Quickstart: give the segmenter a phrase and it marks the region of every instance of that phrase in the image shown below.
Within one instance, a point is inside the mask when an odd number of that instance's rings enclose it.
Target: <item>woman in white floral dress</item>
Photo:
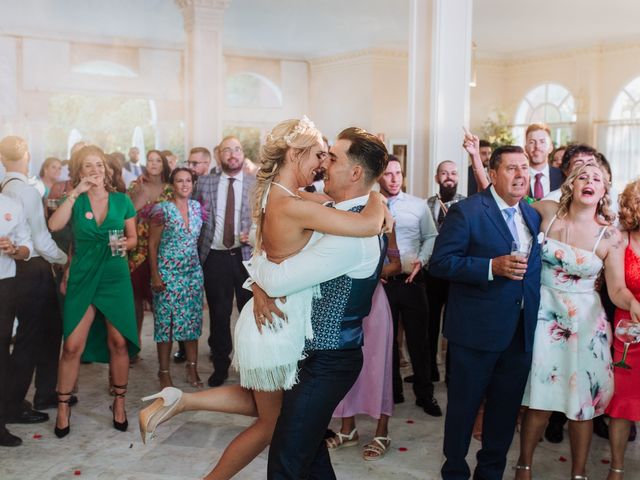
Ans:
[[[607,286],[611,298],[617,306],[630,309],[636,315],[640,314],[640,306],[624,283],[624,251],[620,232],[611,225],[614,217],[609,208],[608,183],[599,165],[588,163],[573,171],[562,187],[562,197],[559,203],[548,201],[537,202],[534,206],[541,215],[544,238],[542,253],[541,303],[534,341],[532,367],[522,403],[529,407],[523,422],[520,457],[515,468],[517,480],[531,478],[531,465],[535,448],[553,411],[563,412],[568,417],[572,451],[572,479],[586,479],[585,469],[592,432],[592,419],[603,413],[613,393],[613,377],[610,348],[612,338],[609,324],[596,289],[597,280],[604,266]]]

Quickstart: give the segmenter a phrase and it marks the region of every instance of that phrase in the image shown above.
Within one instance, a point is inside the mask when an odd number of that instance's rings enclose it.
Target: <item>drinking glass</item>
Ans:
[[[48,209],[52,211],[58,210],[57,209],[59,205],[59,199],[51,198],[47,198],[46,204]]]
[[[634,322],[630,319],[621,319],[618,323],[615,329],[615,337],[624,343],[624,348],[622,357],[620,361],[614,363],[613,366],[625,369],[631,369],[630,365],[626,363],[627,352],[630,345],[640,342],[640,323]]]
[[[522,243],[517,241],[513,241],[511,248],[511,256],[523,257],[526,261],[530,253],[531,245],[530,243]]]
[[[113,230],[109,230],[108,234],[110,249],[111,247],[111,255],[124,257],[127,251],[123,248],[124,232],[122,229],[115,229]]]

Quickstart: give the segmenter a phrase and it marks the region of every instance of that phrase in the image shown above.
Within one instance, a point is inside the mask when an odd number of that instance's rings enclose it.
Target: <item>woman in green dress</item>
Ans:
[[[69,433],[69,400],[78,375],[80,360],[109,363],[115,396],[112,408],[114,429],[125,431],[128,425],[124,401],[128,379],[129,357],[140,351],[133,302],[133,295],[126,255],[137,244],[135,210],[129,197],[114,190],[104,152],[96,146],[85,146],[78,153],[78,168],[74,171],[72,181],[74,187],[64,201],[48,220],[52,231],[60,230],[71,220],[74,241],[71,265],[60,287],[67,290],[64,308],[64,342],[58,376],[58,410],[55,433],[60,439]],[[114,254],[109,242],[109,231],[118,230],[123,231]]]

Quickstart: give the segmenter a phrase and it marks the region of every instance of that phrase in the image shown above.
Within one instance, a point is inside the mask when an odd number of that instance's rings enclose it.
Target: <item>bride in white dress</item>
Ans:
[[[312,337],[310,318],[314,288],[309,288],[289,296],[285,303],[277,303],[287,320],[276,318],[273,324],[266,323],[261,313],[256,320],[253,311],[253,302],[248,302],[241,313],[235,331],[234,364],[240,373],[241,385],[226,385],[194,393],[187,393],[171,386],[142,400],[156,399],[154,403],[140,412],[140,426],[143,442],[154,436],[156,427],[180,412],[202,410],[238,414],[257,417],[256,421],[231,442],[206,479],[228,479],[240,471],[269,445],[280,410],[283,390],[291,388],[296,383],[297,363],[302,357],[305,338]],[[319,202],[302,199],[297,193],[299,189],[312,183],[317,173],[324,170],[323,163],[331,160],[331,154],[327,151],[320,131],[304,116],[302,120],[284,120],[272,130],[261,150],[254,205],[254,220],[256,227],[256,247],[253,255],[266,255],[270,261],[278,263],[296,254],[306,247],[314,231],[344,236],[365,237],[375,235],[381,231],[386,211],[383,197],[373,191],[366,208],[360,213],[347,212],[325,207]]]

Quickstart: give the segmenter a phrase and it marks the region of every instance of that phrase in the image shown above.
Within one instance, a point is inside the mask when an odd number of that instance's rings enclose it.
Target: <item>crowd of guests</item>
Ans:
[[[21,442],[4,425],[48,421],[47,408],[58,408],[54,431],[60,439],[70,433],[81,361],[108,363],[114,429],[127,431],[126,397],[130,365],[137,361],[145,308],[153,312],[160,392],[147,398],[156,401],[139,414],[144,442],[150,440],[159,425],[182,411],[205,410],[255,416],[258,420],[232,441],[207,478],[231,478],[273,441],[269,462],[269,478],[293,478],[293,471],[311,475],[311,463],[332,478],[326,451],[360,444],[354,415],[365,414],[377,419],[376,435],[361,448],[364,461],[381,459],[390,447],[389,421],[395,404],[404,402],[403,383],[411,383],[417,406],[433,417],[443,416],[433,390],[441,375],[437,365],[441,329],[448,341],[444,379],[448,386],[442,478],[469,478],[471,471],[465,459],[473,436],[482,441],[473,478],[501,478],[517,422],[521,424],[520,455],[514,469],[517,480],[532,478],[534,451],[543,435],[556,442],[567,420],[572,450],[571,478],[585,479],[594,418],[610,415],[611,480],[624,478],[624,454],[633,423],[640,420],[639,349],[633,345],[625,356],[632,369],[614,367],[626,346],[611,333],[622,319],[640,320],[640,181],[630,182],[618,199],[611,191],[611,169],[604,155],[584,143],[553,147],[548,126],[536,123],[527,128],[525,145],[496,148],[467,131],[462,145],[470,155],[468,198],[458,193],[458,166],[450,160],[439,163],[435,176],[438,192],[427,200],[405,193],[403,165],[374,137],[356,128],[343,131],[332,147],[307,118],[279,123],[265,141],[257,165],[246,158],[239,138],[227,136],[213,149],[193,147],[182,167],[171,151],[149,150],[143,167],[138,148],[106,155],[97,145],[75,144],[70,161],[46,158],[35,183],[29,176],[30,155],[25,140],[12,136],[0,140],[0,158],[6,171],[0,190],[0,386],[0,446],[18,446]],[[336,277],[363,278],[347,247],[328,250],[317,237],[375,239],[385,224],[382,261],[376,257],[377,243],[371,243],[367,286],[356,330],[334,342],[317,314],[331,315],[332,305],[321,305],[342,287],[327,287]],[[314,362],[339,361],[354,368],[323,387],[331,400],[317,405],[318,420],[300,419],[296,402],[313,402],[307,389]],[[202,333],[205,300],[208,307],[209,357],[214,367],[206,390],[198,372],[198,341]],[[172,360],[185,365],[185,380],[196,392],[175,389],[171,371],[173,343],[180,344]],[[301,456],[307,442],[315,446],[299,464],[283,460],[294,440]],[[413,373],[401,378],[402,330]],[[307,262],[305,279],[287,284],[301,262]],[[225,384],[232,364],[240,373],[240,385]],[[358,358],[319,355],[332,350],[358,353]],[[286,423],[309,422],[303,438]],[[234,302],[240,316],[233,336],[230,325]],[[35,388],[33,406],[24,400],[33,379]],[[338,432],[326,430],[331,416],[340,420]],[[272,284],[261,283],[262,269],[270,268]],[[358,209],[345,192],[364,199]],[[342,176],[351,167],[352,182]],[[14,318],[18,327],[11,346]]]

